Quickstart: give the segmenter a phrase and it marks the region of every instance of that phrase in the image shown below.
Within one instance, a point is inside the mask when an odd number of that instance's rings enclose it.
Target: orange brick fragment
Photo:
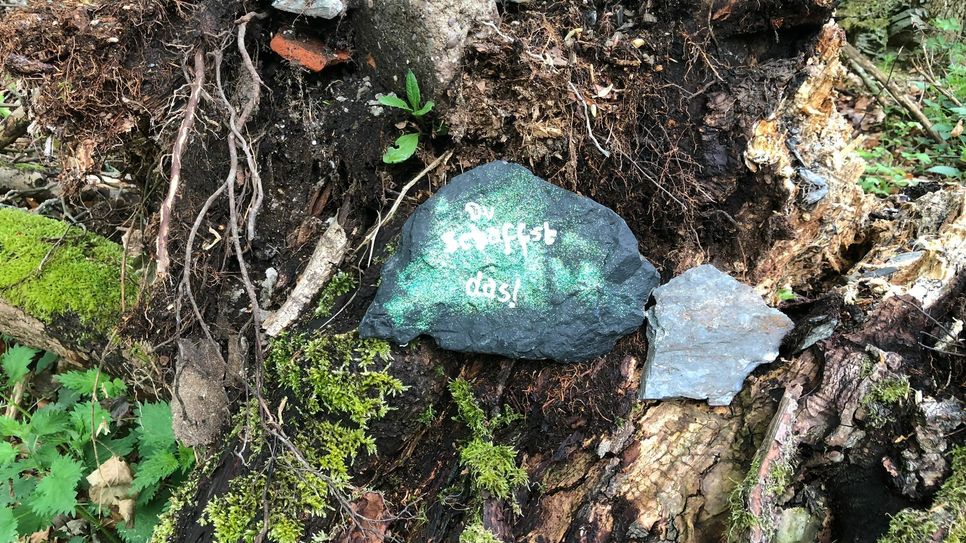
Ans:
[[[270,45],[271,49],[284,58],[305,68],[317,72],[322,71],[327,65],[347,62],[350,58],[348,51],[330,51],[320,40],[287,34],[279,31],[272,39]]]

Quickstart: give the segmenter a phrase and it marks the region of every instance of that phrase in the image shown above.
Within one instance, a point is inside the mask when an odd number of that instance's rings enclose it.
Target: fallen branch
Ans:
[[[196,112],[204,82],[205,72],[204,53],[199,47],[194,53],[194,79],[191,85],[191,90],[183,119],[173,145],[169,184],[167,195],[160,208],[160,221],[157,239],[156,271],[158,278],[166,275],[170,262],[167,245],[167,240],[173,203],[178,191],[181,175],[182,157],[187,140],[195,119]]]
[[[859,68],[867,73],[883,86],[897,103],[905,109],[915,120],[919,122],[932,139],[939,143],[945,142],[935,129],[932,123],[912,100],[898,89],[892,81],[884,74],[867,58],[858,50],[850,44],[843,42],[841,50],[854,69]],[[869,86],[869,82],[863,77],[864,82]],[[873,93],[878,89],[870,88]]]
[[[268,317],[264,322],[266,334],[273,337],[277,335],[286,327],[297,319],[305,307],[320,289],[329,279],[345,255],[347,246],[347,236],[341,226],[333,220],[331,224],[320,239],[305,269],[300,276],[291,294],[278,311]]]

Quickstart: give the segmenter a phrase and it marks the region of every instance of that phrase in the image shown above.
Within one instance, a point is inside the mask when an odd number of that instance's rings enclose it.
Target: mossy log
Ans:
[[[124,274],[121,267],[128,263],[121,246],[102,237],[61,221],[43,217],[17,208],[1,207],[0,212],[0,331],[25,344],[53,351],[67,358],[80,362],[98,356],[109,343],[125,307],[131,307],[138,296],[138,274],[130,264]]]

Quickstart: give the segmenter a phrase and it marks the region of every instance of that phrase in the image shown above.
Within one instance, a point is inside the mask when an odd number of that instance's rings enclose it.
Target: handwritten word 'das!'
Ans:
[[[465,282],[465,293],[472,298],[479,297],[486,298],[497,301],[501,303],[506,303],[509,308],[516,308],[518,296],[521,284],[520,277],[515,277],[512,285],[509,283],[498,282],[492,278],[485,277],[481,271],[476,274]]]
[[[556,240],[558,232],[551,227],[546,221],[541,225],[534,227],[528,227],[526,223],[521,222],[514,224],[506,222],[499,226],[493,226],[481,228],[471,222],[461,234],[451,230],[444,233],[442,239],[445,245],[445,253],[449,254],[462,250],[468,250],[475,247],[478,251],[483,252],[490,246],[502,247],[504,254],[511,255],[517,247],[525,258],[528,254],[528,248],[531,243],[538,243],[542,242],[547,246],[553,245]],[[494,210],[471,202],[464,207],[471,221],[477,222],[481,220],[494,220]]]

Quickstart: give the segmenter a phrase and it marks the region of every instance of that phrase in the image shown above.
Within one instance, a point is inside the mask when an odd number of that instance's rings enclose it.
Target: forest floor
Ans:
[[[843,33],[826,24],[831,8],[731,3],[713,10],[683,2],[626,9],[613,2],[501,4],[499,24],[481,25],[466,49],[462,71],[424,119],[382,106],[380,96],[405,93],[402,73],[393,87],[358,43],[352,20],[307,20],[258,3],[153,1],[37,3],[7,10],[0,25],[4,78],[0,203],[73,224],[118,244],[140,285],[121,297],[123,314],[103,352],[123,343],[127,356],[101,356],[98,368],[127,382],[99,399],[99,369],[91,385],[76,384],[91,362],[51,361],[34,351],[9,391],[39,410],[72,390],[80,394],[70,406],[103,406],[114,432],[129,439],[126,457],[137,489],[154,488],[164,498],[135,505],[161,541],[384,541],[767,541],[786,531],[800,510],[819,542],[938,541],[966,530],[962,480],[966,475],[963,428],[966,297],[962,291],[963,106],[962,57],[926,58],[935,86],[901,88],[931,120],[940,142],[838,55]],[[406,216],[456,174],[498,158],[522,164],[552,183],[593,199],[624,218],[665,281],[707,261],[754,287],[799,325],[775,364],[760,367],[728,408],[683,400],[637,401],[647,344],[643,327],[598,360],[569,364],[447,352],[426,339],[401,347],[358,339],[354,331],[373,298]],[[91,485],[77,480],[78,511],[46,509],[19,524],[20,536],[66,539],[148,541],[150,533],[128,531],[118,502],[94,512]],[[280,308],[333,221],[347,234],[344,255],[290,334],[273,340],[259,332],[266,314]],[[272,51],[272,38],[285,31],[322,45],[326,68],[311,72]],[[145,419],[195,423],[193,449],[141,431]],[[94,460],[73,440],[55,444],[59,456],[82,463],[84,476],[102,466],[96,426],[87,430]],[[804,205],[796,171],[820,170],[832,186],[825,201]],[[421,132],[415,156],[399,164],[384,164],[383,155],[401,133]],[[24,468],[10,480],[42,482],[55,471],[47,464]],[[170,462],[156,481],[137,475],[161,457]],[[167,241],[168,270],[156,280],[159,236]],[[467,459],[471,445],[485,446],[485,469]],[[820,343],[797,341],[831,322]],[[174,201],[165,198],[176,172],[180,180]],[[208,410],[212,429],[188,413]],[[15,486],[9,507],[27,507]],[[26,435],[4,435],[10,443],[27,443]],[[794,440],[775,437],[794,425]],[[156,518],[173,495],[166,521]],[[331,386],[354,392],[335,399]],[[498,483],[480,483],[486,468]]]

